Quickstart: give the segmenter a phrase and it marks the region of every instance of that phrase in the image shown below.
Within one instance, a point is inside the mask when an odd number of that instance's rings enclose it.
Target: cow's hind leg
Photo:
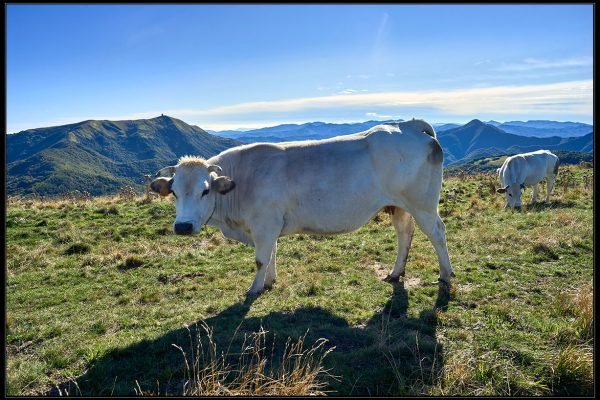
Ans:
[[[414,221],[411,215],[404,210],[398,207],[391,207],[391,220],[396,232],[397,238],[398,251],[395,264],[392,270],[384,280],[388,282],[394,282],[399,280],[399,278],[405,274],[405,267],[415,227]]]
[[[266,273],[264,284],[264,289],[271,289],[276,279],[277,274],[276,273],[276,260],[277,242],[275,242],[272,252],[270,261],[267,268]]]
[[[550,203],[550,196],[553,189],[555,183],[556,175],[550,175],[547,177],[547,181],[546,196],[545,203],[548,204]]]
[[[251,286],[247,291],[246,294],[251,295],[259,295],[264,289],[267,271],[273,261],[272,268],[274,273],[275,265],[274,256],[272,261],[272,257],[274,255],[277,237],[277,234],[269,233],[262,233],[253,235],[253,239],[256,252],[256,264],[257,272],[254,280]],[[273,272],[270,277],[273,278],[274,274]]]
[[[450,261],[447,246],[445,231],[445,226],[438,213],[419,210],[412,213],[418,226],[426,235],[432,243],[436,251],[440,268],[440,272],[439,281],[450,285],[450,278],[454,275]]]

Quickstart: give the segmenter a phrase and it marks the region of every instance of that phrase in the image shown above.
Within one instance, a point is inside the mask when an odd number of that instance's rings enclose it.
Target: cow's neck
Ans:
[[[239,219],[239,205],[240,185],[238,184],[236,188],[224,195],[216,194],[215,207],[211,217],[207,224],[223,229],[227,227],[231,229],[235,229]],[[226,158],[221,159],[215,159],[214,162],[222,168],[221,175],[229,176],[235,183],[237,177],[239,176],[234,165]],[[213,162],[212,158],[209,162]]]

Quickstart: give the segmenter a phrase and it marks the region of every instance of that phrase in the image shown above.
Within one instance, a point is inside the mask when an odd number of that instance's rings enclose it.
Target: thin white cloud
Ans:
[[[452,114],[463,115],[482,113],[495,113],[526,114],[541,111],[554,111],[559,114],[569,113],[583,115],[592,115],[593,80],[576,81],[534,85],[481,87],[453,90],[358,93],[337,94],[329,96],[302,98],[282,100],[250,102],[201,110],[186,109],[165,111],[171,115],[211,117],[257,113],[275,113],[294,112],[307,110],[349,107],[398,107],[407,106],[430,107]]]
[[[381,15],[381,19],[377,29],[371,53],[371,62],[375,65],[379,65],[384,61],[385,57],[384,57],[386,46],[385,47],[386,28],[388,24],[389,15],[386,11]],[[366,75],[359,75],[360,78],[365,79],[369,79],[362,77]]]
[[[399,110],[393,114],[401,114],[402,107],[412,107],[427,108],[443,113],[447,116],[498,115],[551,115],[551,119],[559,120],[563,115],[580,115],[586,117],[593,115],[593,80],[585,80],[533,85],[480,87],[452,90],[409,91],[372,93],[354,92],[315,97],[249,102],[204,109],[167,109],[123,115],[85,116],[61,118],[56,120],[38,124],[28,123],[27,128],[73,123],[88,119],[124,120],[157,117],[162,113],[202,126],[218,126],[222,130],[224,125],[229,124],[233,127],[246,126],[259,126],[258,119],[276,121],[296,119],[305,121],[313,118],[306,112],[325,111],[371,109],[373,113],[388,114],[390,109]],[[23,124],[19,122],[8,125],[8,132],[17,132],[14,128]]]
[[[381,119],[392,119],[393,117],[394,116],[388,115],[381,115],[377,113],[373,112],[367,112],[365,115],[368,117],[372,118]]]
[[[239,130],[241,126],[246,130],[248,130],[275,126],[283,124],[303,124],[307,122],[304,120],[272,119],[274,120],[256,120],[238,121],[234,123],[222,122],[207,122],[203,120],[187,120],[184,122],[198,126],[205,130],[219,131],[228,130]]]
[[[496,70],[508,72],[511,71],[525,71],[545,69],[555,69],[575,67],[590,67],[593,65],[593,61],[592,57],[578,57],[574,58],[555,60],[547,60],[532,58],[526,58],[520,63],[500,65]]]

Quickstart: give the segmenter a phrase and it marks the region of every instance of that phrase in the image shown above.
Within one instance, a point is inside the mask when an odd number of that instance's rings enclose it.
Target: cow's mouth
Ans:
[[[178,235],[191,235],[193,232],[193,224],[190,222],[184,222],[182,223],[175,223],[174,226],[174,233]]]

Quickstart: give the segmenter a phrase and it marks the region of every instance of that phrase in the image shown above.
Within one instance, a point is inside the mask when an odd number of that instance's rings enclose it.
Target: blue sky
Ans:
[[[126,119],[149,118],[165,113],[206,129],[250,128],[311,121],[352,122],[374,119],[423,118],[431,122],[467,122],[474,118],[499,121],[543,119],[592,123],[593,83],[593,5],[236,5],[11,5],[7,5],[7,132],[76,122],[88,119]]]

